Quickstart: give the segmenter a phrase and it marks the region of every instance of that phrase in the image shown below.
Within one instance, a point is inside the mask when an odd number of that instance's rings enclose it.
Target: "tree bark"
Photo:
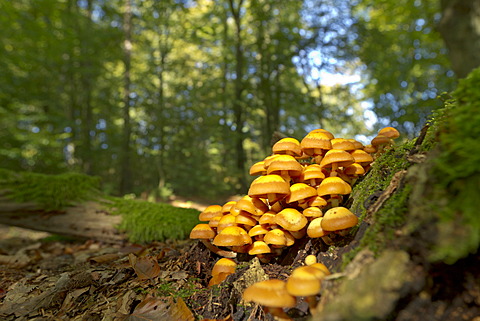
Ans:
[[[46,210],[37,204],[33,203],[16,203],[9,201],[2,201],[0,208],[0,224],[25,228],[78,238],[87,239],[92,239],[109,243],[119,243],[126,239],[125,235],[117,230],[116,226],[121,223],[121,216],[117,215],[110,215],[106,207],[97,202],[87,202],[74,206],[66,208],[65,210],[52,212]]]
[[[238,176],[240,180],[238,190],[243,191],[246,189],[245,166],[246,157],[243,145],[244,139],[243,126],[244,128],[245,118],[243,104],[242,100],[243,92],[245,88],[243,80],[244,64],[243,41],[241,34],[241,9],[243,0],[239,0],[237,5],[235,7],[234,0],[229,1],[230,8],[235,24],[235,34],[236,38],[235,47],[235,51],[236,63],[234,88],[235,92],[233,107],[236,127],[235,130],[235,145],[237,157],[237,164]]]
[[[442,18],[439,24],[438,28],[444,40],[449,51],[449,55],[453,70],[459,78],[463,78],[467,76],[469,72],[480,65],[480,0],[441,0]]]
[[[132,21],[132,5],[131,0],[125,0],[124,25],[123,24],[125,38],[124,41],[124,63],[125,67],[124,76],[124,88],[123,99],[124,103],[123,116],[124,125],[123,130],[122,153],[121,163],[120,165],[121,169],[120,194],[124,194],[131,191],[132,187],[132,177],[130,161],[131,137],[130,110],[130,106],[131,98],[130,100],[131,88],[131,78],[130,74],[131,70],[131,57],[132,41],[131,37]]]

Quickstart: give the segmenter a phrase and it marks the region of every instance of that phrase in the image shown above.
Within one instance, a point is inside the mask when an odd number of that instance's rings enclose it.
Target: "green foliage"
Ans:
[[[444,119],[439,129],[440,153],[433,163],[431,172],[436,180],[434,194],[436,199],[441,200],[430,205],[441,215],[437,224],[438,230],[438,244],[434,250],[431,259],[444,261],[448,263],[452,263],[465,256],[478,250],[480,243],[480,217],[478,213],[478,196],[480,192],[480,145],[478,141],[480,134],[480,73],[480,68],[475,70],[466,78],[460,81],[458,87],[453,94],[455,102],[449,102],[450,107],[445,109]]]
[[[357,1],[355,13],[356,18],[355,31],[358,35],[355,50],[361,60],[366,66],[366,73],[370,76],[364,78],[365,87],[364,92],[373,104],[373,109],[381,122],[377,126],[382,126],[388,123],[413,137],[423,125],[432,110],[441,106],[441,102],[435,98],[442,92],[452,90],[454,86],[453,72],[449,70],[449,63],[445,46],[436,28],[440,17],[440,0],[403,0],[395,1],[373,0]]]
[[[119,227],[122,230],[126,231],[130,241],[142,243],[154,241],[163,241],[167,239],[183,239],[187,238],[192,228],[199,223],[198,219],[199,211],[192,209],[180,208],[164,203],[153,203],[144,201],[118,198],[111,198],[111,203],[106,204],[112,209],[112,214],[117,215],[122,214],[122,222]]]
[[[50,175],[27,172],[15,172],[3,169],[0,169],[0,188],[8,190],[8,197],[18,202],[33,202],[44,206],[46,210],[60,210],[65,207],[80,202],[93,199],[99,196],[100,178],[89,176],[77,173],[66,173],[58,175]]]

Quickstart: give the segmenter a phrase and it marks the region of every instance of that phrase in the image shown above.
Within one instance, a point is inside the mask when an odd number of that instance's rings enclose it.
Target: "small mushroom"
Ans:
[[[326,153],[321,162],[320,165],[323,168],[330,169],[330,176],[337,176],[337,171],[339,167],[345,167],[350,165],[354,163],[355,161],[352,155],[345,150],[337,149],[331,149]]]
[[[332,202],[332,207],[335,207],[339,205],[339,199],[333,197],[339,195],[345,195],[350,194],[352,190],[350,185],[339,177],[333,176],[335,177],[329,177],[323,180],[317,189],[318,196],[323,196],[330,195]]]
[[[326,211],[321,222],[321,226],[323,230],[327,231],[338,232],[342,235],[350,228],[358,224],[358,220],[357,216],[353,214],[350,210],[344,207],[335,207]]]
[[[290,187],[288,183],[279,175],[272,174],[270,175],[260,176],[253,181],[250,186],[248,193],[249,197],[256,198],[268,199],[269,204],[271,205],[277,202],[287,196],[290,192]]]
[[[234,273],[237,265],[235,261],[231,259],[227,258],[220,258],[215,264],[212,269],[211,273],[212,277],[209,282],[208,286],[211,286],[219,284],[225,280],[227,276]]]
[[[280,140],[273,145],[272,150],[274,154],[284,154],[296,157],[298,157],[302,155],[302,150],[300,144],[300,143],[297,139],[288,137]]]
[[[304,297],[309,306],[309,309],[313,315],[316,311],[316,306],[318,302],[315,295],[319,294],[321,287],[321,282],[325,275],[322,271],[316,268],[309,266],[300,266],[292,271],[291,275],[287,278],[286,287],[288,293],[294,296],[300,297]]]
[[[286,282],[278,279],[271,279],[255,283],[247,288],[243,293],[243,300],[247,302],[254,302],[261,305],[266,313],[270,313],[279,321],[293,321],[285,312],[282,308],[293,308],[296,304],[296,298],[288,293],[286,289]]]

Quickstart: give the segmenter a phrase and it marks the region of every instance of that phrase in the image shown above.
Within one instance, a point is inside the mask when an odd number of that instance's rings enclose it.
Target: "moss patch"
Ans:
[[[437,227],[438,233],[437,240],[431,256],[431,260],[453,263],[459,259],[477,251],[480,244],[480,218],[477,200],[480,193],[480,145],[478,141],[480,134],[480,67],[471,73],[467,78],[460,80],[459,84],[453,95],[454,101],[449,101],[444,110],[444,119],[438,129],[439,145],[439,152],[437,157],[431,161],[431,169],[428,176],[433,177],[433,190],[427,206],[438,214]]]
[[[161,203],[152,203],[144,201],[124,199],[106,196],[99,191],[100,185],[100,178],[76,173],[68,173],[57,175],[50,175],[27,172],[15,172],[0,168],[0,190],[6,190],[9,198],[16,202],[36,202],[44,211],[56,211],[85,201],[107,199],[106,206],[116,215],[122,214],[122,223],[119,228],[125,231],[130,241],[137,242],[163,241],[167,239],[183,239],[187,238],[191,230],[198,222],[199,211],[192,209],[184,209]]]
[[[39,204],[47,211],[60,210],[67,206],[80,202],[94,199],[99,196],[100,178],[89,176],[77,173],[66,173],[58,175],[50,175],[28,172],[15,172],[4,169],[0,169],[0,189],[8,190],[8,197],[17,202],[33,202]]]
[[[192,209],[179,208],[163,203],[152,203],[145,201],[121,199],[119,198],[111,198],[112,203],[109,205],[112,210],[112,214],[122,214],[122,222],[119,228],[127,233],[130,241],[143,243],[153,241],[163,241],[167,239],[183,239],[187,238],[192,228],[199,223],[198,219],[199,211]]]

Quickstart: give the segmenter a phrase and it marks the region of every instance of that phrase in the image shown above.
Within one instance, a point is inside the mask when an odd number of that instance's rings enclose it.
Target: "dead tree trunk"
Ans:
[[[107,207],[98,202],[89,201],[75,206],[68,207],[60,211],[49,211],[34,203],[16,203],[5,200],[0,202],[0,224],[20,227],[25,228],[78,238],[93,239],[109,243],[118,243],[126,239],[126,236],[115,228],[121,223],[121,216],[117,215],[110,215]]]

